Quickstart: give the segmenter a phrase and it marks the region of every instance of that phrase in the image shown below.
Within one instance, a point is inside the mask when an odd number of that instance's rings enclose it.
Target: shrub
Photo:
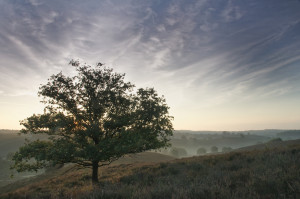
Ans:
[[[206,149],[202,147],[197,150],[197,154],[200,155],[207,153]]]
[[[228,152],[232,151],[232,148],[230,147],[223,147],[222,150],[222,152]]]
[[[183,148],[179,148],[175,147],[170,149],[172,150],[170,152],[172,156],[178,157],[182,157],[187,156],[187,151]]]
[[[212,154],[213,153],[217,153],[218,151],[218,147],[216,146],[212,146],[211,149]]]

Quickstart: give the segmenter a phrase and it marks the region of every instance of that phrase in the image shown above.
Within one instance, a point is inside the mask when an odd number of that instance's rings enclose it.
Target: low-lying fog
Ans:
[[[178,157],[186,157],[198,155],[202,155],[212,153],[228,152],[234,149],[252,145],[261,144],[269,141],[273,139],[279,138],[282,140],[287,140],[300,139],[300,130],[264,130],[242,131],[236,131],[232,132],[224,131],[181,131],[179,130],[174,132],[174,135],[171,140],[172,147],[158,151],[161,153]]]

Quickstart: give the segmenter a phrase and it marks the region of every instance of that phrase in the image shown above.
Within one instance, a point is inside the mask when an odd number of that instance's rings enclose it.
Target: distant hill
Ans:
[[[25,139],[33,140],[36,139],[46,139],[46,135],[22,135],[24,134],[19,135],[19,131],[17,130],[11,130],[1,129],[0,132],[0,187],[8,184],[9,183],[15,182],[21,179],[28,178],[28,177],[43,173],[43,171],[37,172],[39,173],[33,172],[17,173],[13,171],[9,170],[12,163],[8,158],[8,157],[19,149],[19,147],[23,146],[25,143]],[[12,179],[11,176],[13,173],[14,177]]]
[[[10,153],[17,151],[19,147],[25,144],[25,139],[31,140],[40,139],[45,139],[49,136],[43,135],[33,135],[29,134],[27,135],[21,134],[20,135],[18,130],[14,130],[0,129],[0,158],[6,158],[7,154]]]
[[[239,132],[217,131],[178,131],[176,130],[173,137],[171,139],[172,148],[162,152],[166,154],[172,155],[171,152],[173,148],[177,148],[188,151],[186,156],[192,156],[197,155],[198,148],[204,148],[207,153],[211,153],[211,147],[217,147],[219,152],[221,152],[225,149],[231,148],[234,149],[266,142],[272,139],[273,137],[266,136],[262,135],[252,134],[248,132]]]
[[[14,152],[21,146],[25,143],[25,136],[21,136],[17,133],[19,133],[19,131],[13,130],[5,130],[1,129],[0,132],[0,158],[5,158],[8,153],[13,152]]]
[[[294,146],[300,146],[300,139],[294,140],[283,141],[279,138],[271,140],[270,141],[265,143],[249,146],[236,149],[235,151],[247,151],[262,150],[266,149],[268,150],[272,150],[278,148],[286,148]]]
[[[285,131],[278,133],[277,132],[277,137],[279,137],[285,140],[300,139],[300,130],[287,130],[289,131]]]
[[[221,134],[225,132],[225,133],[242,134],[251,134],[267,136],[276,136],[276,134],[282,132],[287,131],[289,130],[279,129],[265,129],[263,130],[254,130],[236,131],[201,131],[183,130],[175,130],[176,133],[191,134],[199,134],[197,135],[206,134]]]

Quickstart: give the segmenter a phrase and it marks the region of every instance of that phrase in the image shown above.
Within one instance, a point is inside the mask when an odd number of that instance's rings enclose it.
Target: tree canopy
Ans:
[[[83,65],[73,60],[69,63],[76,69],[77,75],[71,77],[63,75],[62,72],[51,76],[46,84],[40,86],[38,94],[43,100],[42,102],[46,105],[43,114],[35,114],[20,122],[24,127],[20,132],[26,134],[44,134],[49,135],[49,139],[32,141],[27,143],[18,150],[14,155],[14,167],[17,171],[36,170],[46,167],[50,164],[75,163],[87,167],[93,167],[92,179],[94,183],[98,181],[98,167],[108,164],[127,154],[137,153],[152,149],[156,149],[168,146],[169,136],[171,136],[173,129],[171,121],[172,119],[168,112],[169,109],[163,96],[158,96],[157,92],[152,88],[142,88],[136,89],[133,84],[124,80],[125,74],[113,73],[113,69],[105,67],[100,63],[95,66]]]

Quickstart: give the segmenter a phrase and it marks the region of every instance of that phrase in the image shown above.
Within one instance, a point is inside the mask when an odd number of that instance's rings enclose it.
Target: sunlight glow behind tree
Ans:
[[[69,77],[62,74],[52,75],[47,84],[41,86],[38,93],[46,105],[44,114],[31,116],[20,122],[24,127],[20,133],[43,134],[49,135],[49,139],[41,141],[37,140],[29,142],[15,153],[13,159],[15,163],[13,167],[18,171],[37,170],[51,165],[67,163],[74,163],[86,167],[92,167],[92,179],[93,183],[98,183],[98,168],[114,161],[127,154],[137,153],[152,149],[156,149],[168,146],[169,136],[172,135],[173,127],[171,121],[174,118],[170,116],[168,112],[169,108],[166,103],[164,98],[159,96],[153,88],[139,89],[134,93],[134,85],[129,82],[124,82],[124,78],[125,74],[114,73],[112,69],[103,66],[100,62],[94,67],[87,65],[82,65],[77,61],[72,60],[70,63],[76,70],[78,74],[73,77]]]

